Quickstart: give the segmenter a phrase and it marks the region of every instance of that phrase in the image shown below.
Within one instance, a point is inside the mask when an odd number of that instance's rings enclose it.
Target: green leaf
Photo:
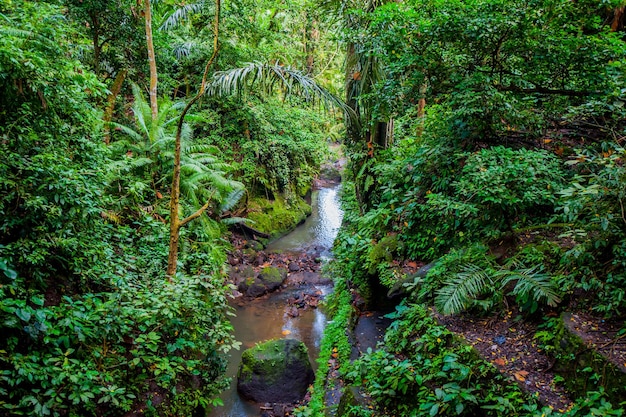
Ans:
[[[31,313],[30,312],[23,309],[17,309],[16,312],[15,312],[18,317],[19,318],[25,322],[27,322],[29,321],[31,317]]]

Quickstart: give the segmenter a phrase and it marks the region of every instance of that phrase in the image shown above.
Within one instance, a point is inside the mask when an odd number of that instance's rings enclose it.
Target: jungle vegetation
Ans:
[[[480,313],[516,305],[524,319],[537,319],[573,304],[608,319],[623,319],[626,301],[625,134],[626,130],[624,0],[284,0],[181,1],[169,0],[0,0],[0,409],[0,416],[117,416],[140,409],[147,415],[185,415],[218,402],[217,395],[224,387],[225,354],[236,346],[228,319],[226,264],[228,224],[266,215],[255,200],[270,200],[287,211],[300,205],[318,171],[329,141],[341,140],[349,162],[344,181],[345,223],[335,244],[335,260],[329,267],[337,286],[329,305],[334,318],[323,343],[318,377],[310,404],[297,410],[298,415],[322,415],[326,359],[337,356],[342,377],[362,386],[372,400],[371,408],[351,407],[345,415],[411,416],[426,415],[555,415],[505,380],[429,317],[427,307],[434,306],[443,314]],[[434,264],[429,274],[406,282],[407,297],[397,309],[384,344],[352,365],[345,332],[355,292],[366,298],[407,280],[398,266],[405,259]],[[624,414],[597,385],[564,414],[574,416]]]

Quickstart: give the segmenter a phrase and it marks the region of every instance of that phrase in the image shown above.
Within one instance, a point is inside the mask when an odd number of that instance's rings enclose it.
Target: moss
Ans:
[[[254,227],[263,232],[267,233],[273,237],[279,236],[292,230],[306,219],[307,216],[311,214],[311,207],[302,198],[293,198],[288,201],[281,197],[274,200],[268,200],[260,198],[255,198],[250,201],[248,218],[254,221]]]
[[[254,374],[261,374],[267,376],[277,376],[281,373],[275,371],[278,366],[283,367],[286,365],[285,352],[276,341],[267,341],[269,342],[261,343],[252,348],[245,351],[242,355],[242,366],[238,378],[244,381],[251,379]],[[270,380],[269,382],[275,382]]]
[[[314,374],[308,356],[308,351],[303,342],[295,339],[279,339],[265,342],[245,351],[242,356],[242,362],[239,368],[237,386],[241,395],[245,398],[260,402],[293,402],[300,401],[304,396],[309,386],[313,382]]]
[[[564,313],[556,330],[556,340],[557,362],[554,369],[565,378],[565,385],[570,391],[582,396],[591,390],[597,390],[602,386],[611,399],[617,402],[626,400],[626,374],[591,347],[587,346],[583,339],[567,326],[573,321],[571,313]]]
[[[262,280],[267,283],[281,284],[286,277],[286,271],[282,269],[274,267],[269,266],[262,269],[260,275],[262,275]]]

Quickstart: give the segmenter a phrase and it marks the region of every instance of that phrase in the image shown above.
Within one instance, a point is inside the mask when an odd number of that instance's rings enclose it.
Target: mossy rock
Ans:
[[[309,386],[313,382],[314,374],[308,356],[308,351],[303,342],[293,339],[281,339],[264,342],[243,352],[238,374],[237,389],[244,398],[258,402],[283,403],[293,403],[303,399]]]
[[[273,238],[280,236],[290,231],[303,222],[310,215],[312,210],[310,205],[305,202],[302,198],[292,198],[288,201],[281,197],[278,197],[274,200],[268,200],[260,198],[254,198],[249,203],[249,209],[248,218],[254,221],[254,227],[259,230],[270,235]]]
[[[256,252],[263,250],[264,248],[265,247],[263,243],[256,240],[250,240],[246,242],[245,247],[247,249],[251,249],[254,251],[258,251]]]
[[[278,289],[287,277],[287,271],[285,268],[273,267],[265,267],[257,276],[250,266],[240,273],[242,278],[238,286],[238,291],[249,297],[258,297],[267,293]]]
[[[563,313],[556,331],[557,351],[557,361],[555,365],[555,371],[564,377],[567,389],[581,396],[585,395],[587,391],[597,390],[602,386],[613,402],[617,403],[626,400],[626,375],[623,371],[594,349],[594,346],[586,344],[576,330],[576,316],[571,313]]]
[[[263,268],[259,274],[259,279],[266,287],[269,292],[273,291],[279,288],[284,281],[287,277],[287,271],[285,268],[273,267],[269,266],[264,268]]]

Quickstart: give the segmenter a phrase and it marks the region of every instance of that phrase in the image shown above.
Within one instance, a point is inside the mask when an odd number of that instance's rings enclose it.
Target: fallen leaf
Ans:
[[[494,362],[496,365],[503,366],[506,364],[506,360],[502,358],[498,358],[494,360]]]
[[[521,370],[523,371],[518,371],[514,373],[514,376],[518,381],[523,382],[527,379],[525,377],[529,374],[527,373],[529,372]]]

